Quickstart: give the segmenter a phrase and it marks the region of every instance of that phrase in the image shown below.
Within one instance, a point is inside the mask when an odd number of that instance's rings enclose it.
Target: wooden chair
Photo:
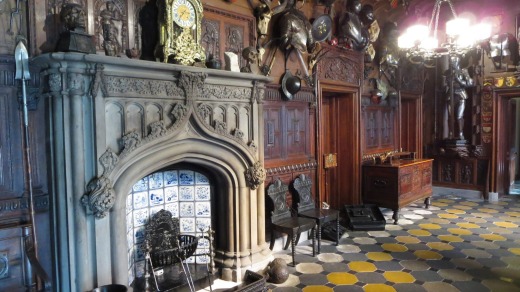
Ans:
[[[316,224],[315,220],[296,216],[292,216],[291,210],[286,201],[286,195],[288,191],[288,185],[282,183],[280,179],[278,179],[268,187],[267,193],[273,205],[273,210],[271,214],[271,234],[270,249],[273,250],[275,239],[275,232],[280,232],[288,235],[288,239],[284,249],[287,249],[290,241],[291,245],[293,266],[296,266],[295,257],[295,246],[299,239],[301,232],[303,232],[311,230],[313,255],[314,257],[316,255],[315,244],[315,230]]]
[[[305,174],[301,174],[294,181],[293,185],[298,197],[297,212],[299,216],[315,220],[317,227],[318,249],[318,253],[320,253],[321,245],[322,225],[329,222],[336,220],[336,245],[339,245],[340,231],[339,220],[340,218],[338,210],[317,208],[313,199],[311,190],[312,186],[312,181]]]

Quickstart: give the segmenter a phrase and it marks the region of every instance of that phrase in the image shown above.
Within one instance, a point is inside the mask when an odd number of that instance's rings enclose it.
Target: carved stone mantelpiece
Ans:
[[[53,188],[56,192],[56,207],[67,210],[56,218],[71,227],[59,231],[57,237],[67,243],[67,254],[58,260],[63,267],[72,261],[77,268],[73,271],[62,271],[77,282],[68,284],[71,291],[86,291],[103,284],[128,282],[127,251],[115,247],[126,246],[126,200],[130,187],[138,180],[153,172],[178,163],[188,163],[208,170],[219,184],[215,186],[215,193],[219,200],[214,203],[219,213],[227,215],[215,218],[215,259],[223,279],[238,281],[247,268],[265,265],[271,253],[265,243],[264,209],[263,128],[263,97],[265,85],[271,79],[257,75],[144,61],[74,53],[41,54],[32,61],[41,68],[42,83],[41,89],[48,105],[52,137],[48,137],[53,157]],[[96,254],[96,261],[77,256],[84,253]],[[91,220],[92,214],[100,219]]]

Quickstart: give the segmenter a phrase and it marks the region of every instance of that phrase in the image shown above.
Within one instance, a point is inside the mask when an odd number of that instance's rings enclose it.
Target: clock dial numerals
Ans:
[[[173,19],[180,27],[187,28],[192,26],[195,22],[195,16],[196,18],[195,10],[193,6],[189,1],[185,0],[178,0],[174,2],[172,7],[173,11]]]

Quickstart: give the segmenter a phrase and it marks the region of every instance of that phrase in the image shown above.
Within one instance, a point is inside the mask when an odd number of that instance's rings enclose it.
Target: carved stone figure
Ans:
[[[60,18],[65,28],[69,31],[84,32],[86,27],[85,20],[85,14],[82,6],[78,4],[72,3],[67,3],[62,6],[60,13]]]
[[[106,8],[100,12],[100,20],[102,31],[104,41],[103,46],[105,50],[105,54],[109,56],[119,56],[121,51],[120,35],[122,28],[122,17],[120,13],[115,6],[113,1],[110,0],[106,2]]]

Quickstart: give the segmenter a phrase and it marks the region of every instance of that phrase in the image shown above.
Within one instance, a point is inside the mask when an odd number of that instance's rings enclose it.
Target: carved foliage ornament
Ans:
[[[111,180],[104,176],[93,179],[87,186],[87,192],[82,196],[81,201],[83,205],[91,210],[94,214],[96,218],[103,218],[107,215],[108,211],[112,208],[115,202],[115,193],[112,187]]]
[[[265,180],[266,176],[266,172],[262,165],[260,161],[257,161],[254,165],[250,167],[246,170],[245,175],[246,180],[249,185],[249,187],[253,190],[257,189]]]

